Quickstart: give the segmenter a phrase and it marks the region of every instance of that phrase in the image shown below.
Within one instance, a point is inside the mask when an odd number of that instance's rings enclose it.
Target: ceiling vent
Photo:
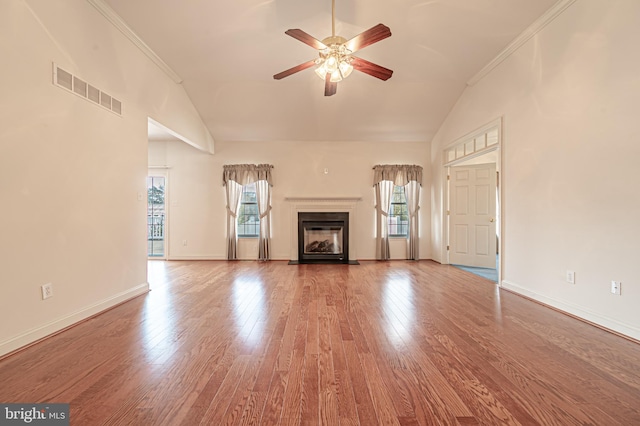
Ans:
[[[119,100],[104,92],[83,80],[59,67],[53,62],[53,84],[81,97],[114,113],[120,116],[122,115],[122,104]]]

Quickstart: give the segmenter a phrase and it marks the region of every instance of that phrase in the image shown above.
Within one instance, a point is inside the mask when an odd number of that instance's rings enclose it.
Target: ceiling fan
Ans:
[[[385,81],[392,77],[393,71],[355,56],[352,54],[361,49],[391,36],[391,31],[386,25],[379,24],[365,31],[349,40],[335,35],[335,0],[332,0],[332,35],[320,41],[300,29],[289,29],[284,33],[318,50],[319,57],[274,75],[274,79],[279,80],[298,72],[317,65],[316,74],[325,81],[325,96],[333,96],[337,90],[337,83],[350,75],[354,69]]]

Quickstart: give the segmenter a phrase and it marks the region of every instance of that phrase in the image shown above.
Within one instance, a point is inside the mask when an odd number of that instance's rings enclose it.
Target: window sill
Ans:
[[[254,236],[246,235],[248,236],[242,235],[238,235],[238,239],[259,239],[259,237],[258,235]]]

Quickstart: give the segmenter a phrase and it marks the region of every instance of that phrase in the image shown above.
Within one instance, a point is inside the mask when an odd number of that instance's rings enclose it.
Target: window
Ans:
[[[240,207],[237,219],[238,223],[238,229],[237,233],[238,237],[259,237],[259,214],[256,191],[256,184],[254,183],[243,186],[240,202]]]
[[[389,230],[388,235],[392,237],[400,237],[398,236],[406,237],[408,228],[408,212],[405,194],[404,191],[404,187],[400,186],[394,186],[394,187],[388,219],[388,228]]]

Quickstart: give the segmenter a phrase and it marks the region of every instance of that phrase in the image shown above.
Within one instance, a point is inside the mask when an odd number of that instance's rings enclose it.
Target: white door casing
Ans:
[[[449,244],[449,263],[470,266],[496,268],[496,189],[497,179],[495,163],[480,165],[451,167],[450,182],[450,206],[449,219],[450,223]]]

